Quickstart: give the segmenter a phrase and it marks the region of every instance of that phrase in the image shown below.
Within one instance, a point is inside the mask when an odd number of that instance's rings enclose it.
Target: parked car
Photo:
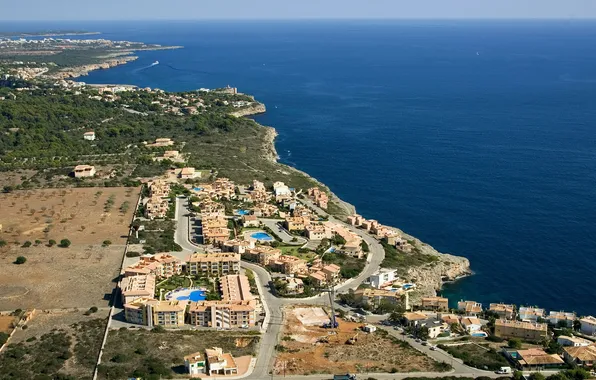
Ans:
[[[435,351],[437,350],[437,347],[433,345],[434,346],[430,346],[430,350]]]
[[[424,346],[427,346],[428,344],[428,342],[426,341],[422,341],[422,343],[420,343]]]

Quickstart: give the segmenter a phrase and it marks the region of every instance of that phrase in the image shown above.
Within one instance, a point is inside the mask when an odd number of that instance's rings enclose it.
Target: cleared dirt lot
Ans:
[[[73,244],[94,244],[101,245],[104,240],[110,240],[114,244],[124,244],[138,195],[140,189],[134,188],[78,188],[72,189],[23,190],[0,195],[0,223],[2,227],[0,234],[0,239],[10,244],[18,243],[20,245],[27,241],[41,240],[45,244],[51,239],[58,241],[67,237]]]
[[[297,315],[304,315],[306,311],[302,307],[299,313],[295,313],[290,308],[285,311],[286,319],[281,343],[277,347],[277,355],[275,365],[275,374],[292,374],[303,375],[319,373],[402,372],[429,371],[440,371],[436,362],[404,343],[390,337],[383,331],[371,334],[364,333],[360,330],[361,324],[338,320],[340,325],[336,332],[316,326],[309,326],[302,323]],[[352,345],[345,344],[347,340],[355,336],[358,340]],[[312,314],[319,314],[314,309]]]
[[[7,244],[0,248],[0,310],[8,310],[32,308],[43,309],[78,307],[85,309],[93,306],[102,307],[107,305],[107,295],[111,294],[115,284],[113,280],[118,277],[128,230],[138,195],[138,188],[86,188],[82,189],[58,189],[14,192],[0,195],[0,223],[2,227],[0,239]],[[48,245],[50,239],[56,240],[67,239],[73,243],[67,248]],[[20,266],[13,263],[18,256],[24,256],[28,261]],[[101,246],[106,239],[113,243],[108,246]],[[24,247],[26,241],[32,242],[30,247]]]

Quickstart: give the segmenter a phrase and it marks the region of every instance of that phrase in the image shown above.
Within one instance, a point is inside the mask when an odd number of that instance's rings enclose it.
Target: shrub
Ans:
[[[9,334],[2,332],[0,332],[0,346],[2,346],[8,340],[9,336]]]
[[[126,253],[126,257],[130,257],[129,258],[133,257],[137,257],[141,256],[141,253],[140,252],[132,251],[127,251]]]
[[[102,244],[105,248],[106,247],[112,244],[113,243],[109,240],[104,240]]]
[[[151,332],[158,333],[163,333],[167,330],[163,327],[164,326],[158,325],[154,327],[153,327],[151,331]]]
[[[51,238],[48,242],[48,246],[51,247],[55,245],[56,245],[56,241],[52,239]]]
[[[522,343],[520,339],[515,338],[511,338],[508,342],[508,346],[509,348],[520,349],[522,348]]]
[[[19,265],[23,264],[28,260],[23,256],[18,256],[15,261],[14,263]]]
[[[62,248],[67,248],[71,245],[71,241],[68,239],[62,239],[60,242],[59,246]]]
[[[32,244],[32,242],[31,241],[27,241],[25,242],[24,242],[22,246],[23,248],[27,248],[31,246]]]
[[[0,240],[0,248],[6,246],[7,244],[8,243],[4,240]]]

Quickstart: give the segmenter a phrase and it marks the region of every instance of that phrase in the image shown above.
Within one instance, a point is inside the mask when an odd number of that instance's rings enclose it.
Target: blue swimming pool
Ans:
[[[250,210],[238,210],[235,212],[239,215],[243,215],[241,216],[248,215],[250,214]]]
[[[476,337],[487,337],[487,333],[483,332],[474,332],[476,333],[472,333],[471,336]]]
[[[201,189],[203,188],[198,187],[194,187],[193,190],[198,192],[203,190]]]
[[[415,286],[414,284],[405,284],[401,287],[405,290],[411,289],[411,288]]]
[[[260,241],[272,241],[274,240],[273,237],[268,234],[264,232],[256,232],[252,234],[251,233],[250,237],[256,239]]]
[[[182,288],[167,293],[165,297],[167,301],[168,300],[191,301],[195,302],[205,300],[206,298],[206,290],[201,288]]]

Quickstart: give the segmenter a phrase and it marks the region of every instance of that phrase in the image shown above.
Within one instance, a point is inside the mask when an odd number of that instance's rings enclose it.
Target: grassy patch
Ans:
[[[487,347],[489,345],[466,344],[453,346],[438,345],[440,348],[446,351],[455,357],[463,360],[465,364],[472,367],[494,371],[499,369],[503,366],[508,366],[509,364],[505,357],[500,354],[495,350]]]
[[[397,268],[403,275],[409,267],[415,267],[437,262],[439,259],[435,256],[423,254],[416,248],[415,248],[409,253],[404,252],[387,243],[381,242],[385,251],[385,258],[382,263],[381,266],[385,268]]]

